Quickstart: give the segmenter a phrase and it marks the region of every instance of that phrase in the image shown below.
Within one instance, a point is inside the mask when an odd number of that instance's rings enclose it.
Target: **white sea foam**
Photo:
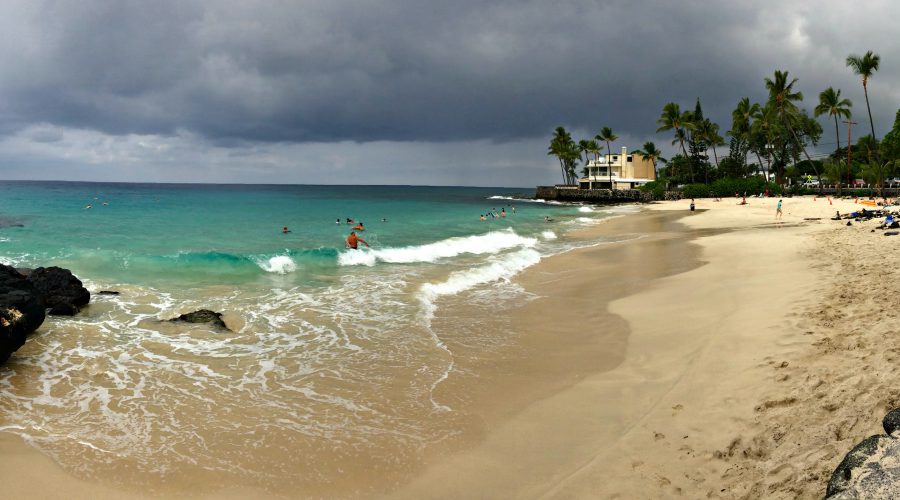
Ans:
[[[579,207],[578,211],[582,213],[590,213],[594,212],[594,209],[592,207],[588,206],[582,206],[580,207]]]
[[[480,255],[487,254],[495,254],[502,251],[519,247],[531,248],[538,242],[535,238],[524,237],[517,234],[511,230],[495,231],[480,235],[450,238],[429,244],[395,248],[375,249],[367,248],[342,252],[337,259],[340,266],[360,265],[373,266],[379,261],[389,263],[409,263],[432,262],[442,259],[455,257],[464,254]]]
[[[544,231],[541,233],[541,237],[545,240],[553,240],[557,239],[557,235],[552,231]]]
[[[528,267],[538,263],[541,259],[541,255],[537,251],[530,248],[526,248],[513,253],[493,258],[488,264],[464,271],[458,271],[451,274],[446,281],[439,283],[426,283],[420,288],[419,298],[423,305],[423,311],[426,321],[430,321],[435,308],[434,301],[441,296],[455,295],[479,285],[501,280],[507,280]]]
[[[552,205],[569,205],[570,203],[563,202],[552,200],[546,200],[538,198],[533,199],[523,198],[519,198],[504,196],[495,195],[487,198],[493,200],[507,200],[517,202],[532,203],[536,203]]]
[[[260,260],[256,262],[262,269],[268,272],[280,274],[287,274],[296,271],[297,267],[295,262],[288,256],[275,256],[265,260]]]

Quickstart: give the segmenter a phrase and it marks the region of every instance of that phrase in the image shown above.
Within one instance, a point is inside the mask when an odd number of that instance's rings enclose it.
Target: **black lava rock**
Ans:
[[[53,267],[35,269],[27,276],[27,280],[33,285],[36,293],[41,296],[46,307],[50,309],[50,315],[73,315],[90,301],[90,292],[83,286],[81,281],[68,270],[53,266]]]
[[[0,363],[5,362],[11,354],[23,345],[27,336],[39,327],[45,319],[44,303],[33,287],[22,274],[10,266],[0,265]]]
[[[227,326],[222,319],[222,314],[220,313],[205,309],[202,309],[197,311],[183,314],[176,318],[168,320],[174,322],[203,323],[208,323],[215,327],[226,330],[229,330]]]
[[[882,423],[885,431],[887,435],[893,435],[895,431],[900,430],[900,408],[896,408],[887,413],[884,418]]]

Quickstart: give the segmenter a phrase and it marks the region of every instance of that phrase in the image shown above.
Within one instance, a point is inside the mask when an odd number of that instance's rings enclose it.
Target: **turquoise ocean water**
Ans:
[[[515,284],[513,276],[548,256],[600,242],[568,237],[571,232],[635,208],[599,208],[534,201],[528,189],[376,186],[263,186],[0,182],[0,262],[21,267],[57,265],[71,269],[91,291],[118,290],[120,296],[94,296],[91,305],[75,318],[51,318],[0,371],[0,430],[17,434],[79,477],[105,476],[140,485],[206,474],[223,476],[251,486],[340,484],[350,471],[388,470],[399,462],[413,463],[435,443],[444,443],[460,433],[466,401],[465,391],[447,389],[447,380],[477,383],[478,375],[459,368],[476,364],[472,358],[515,348],[516,332],[486,326],[491,318],[534,298]],[[177,326],[164,320],[201,307],[221,311],[233,333],[211,331],[204,326]],[[371,249],[346,250],[347,217],[364,224]],[[488,213],[503,209],[508,216],[493,218]]]

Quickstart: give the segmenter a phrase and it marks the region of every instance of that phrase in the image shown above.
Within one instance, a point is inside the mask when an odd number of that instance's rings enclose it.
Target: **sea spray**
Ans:
[[[264,261],[257,261],[257,264],[264,270],[271,273],[284,274],[290,273],[296,271],[297,267],[296,263],[289,256],[279,255],[270,258]]]

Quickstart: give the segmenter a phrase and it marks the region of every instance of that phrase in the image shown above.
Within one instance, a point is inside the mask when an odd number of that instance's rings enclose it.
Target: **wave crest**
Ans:
[[[411,263],[434,262],[441,259],[450,258],[465,254],[479,255],[486,254],[495,254],[505,250],[521,247],[530,248],[537,244],[537,239],[518,235],[510,229],[503,231],[493,231],[485,234],[462,237],[454,237],[432,243],[405,247],[378,249],[368,248],[341,252],[338,257],[338,263],[342,266],[360,265],[373,266],[379,261],[387,263]]]

